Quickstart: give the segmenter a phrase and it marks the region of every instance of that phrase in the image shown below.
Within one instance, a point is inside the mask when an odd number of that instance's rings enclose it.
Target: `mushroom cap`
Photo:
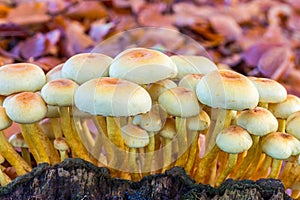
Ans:
[[[205,75],[199,82],[196,89],[197,96],[200,102],[211,107],[216,108],[229,109],[234,110],[238,110],[251,109],[257,106],[259,98],[259,95],[257,90],[253,83],[246,77],[236,72],[229,70],[216,70],[212,72]]]
[[[75,104],[78,109],[84,112],[96,115],[109,116],[131,116],[143,113],[150,111],[152,105],[150,96],[145,89],[138,85],[134,83],[124,80],[115,78],[107,77],[102,77],[104,78],[95,79],[88,81],[83,84],[79,86],[75,94]]]
[[[298,111],[294,113],[289,116],[286,121],[286,132],[292,135],[298,139],[300,140],[300,111]]]
[[[216,140],[216,145],[223,151],[232,154],[237,154],[249,149],[252,145],[252,139],[250,135],[246,130],[241,127],[234,125],[232,125],[224,129],[217,135]]]
[[[56,66],[46,73],[46,82],[48,82],[54,80],[63,78],[62,75],[61,71],[64,64],[65,63],[62,63]]]
[[[18,63],[14,64],[9,64],[5,65],[0,68],[0,81],[6,84],[0,84],[0,95],[9,95],[14,93],[27,91],[34,92],[41,89],[44,84],[45,84],[46,80],[45,74],[44,73],[42,69],[38,66],[34,64],[26,63]]]
[[[167,118],[164,126],[160,131],[159,133],[161,137],[169,139],[173,139],[173,138],[177,133],[175,127],[175,119],[173,118]]]
[[[247,77],[250,79],[257,89],[259,94],[259,100],[260,102],[269,103],[276,103],[281,102],[285,100],[287,96],[287,92],[286,90],[281,84],[274,80],[266,78],[251,77]]]
[[[77,88],[78,88],[78,84],[71,80],[67,79],[58,79],[50,81],[44,85],[41,91],[41,94],[43,98],[48,105],[57,106],[70,106],[74,105],[73,98],[74,100],[74,94]]]
[[[189,74],[185,76],[179,81],[178,86],[181,87],[188,88],[195,92],[196,92],[197,85],[199,81],[203,78],[204,74]]]
[[[132,124],[130,124],[123,126],[121,129],[122,135],[125,145],[131,148],[142,148],[148,145],[149,143],[149,136],[147,133],[147,131],[137,126]]]
[[[268,108],[273,114],[276,118],[280,118],[285,119],[289,117],[289,115],[290,115],[295,112],[300,111],[300,100],[297,96],[289,94],[288,94],[286,99],[282,102],[278,103],[270,103],[268,106]]]
[[[150,111],[146,113],[134,116],[133,120],[133,124],[139,126],[147,131],[152,132],[156,132],[162,129],[162,127],[163,127],[167,117],[167,113],[163,110],[159,104],[154,104],[156,105],[153,105]]]
[[[270,111],[264,108],[260,107],[254,107],[256,108],[252,109],[241,111],[236,120],[237,124],[245,129],[250,133],[254,135],[261,136],[263,136],[267,134],[272,132],[276,132],[278,128],[278,121]]]
[[[189,74],[206,74],[211,72],[215,70],[217,70],[217,68],[216,64],[209,59],[203,56],[198,56],[180,55],[174,55],[170,57],[175,64],[176,64],[178,71],[176,78],[179,80],[183,78],[185,76]]]
[[[62,77],[73,80],[79,84],[81,84],[89,80],[101,77],[108,77],[109,67],[113,60],[112,58],[106,55],[98,53],[79,53],[69,58],[64,64],[61,71]]]
[[[206,130],[210,125],[210,119],[207,113],[203,110],[202,110],[199,115],[193,117],[187,118],[187,127],[189,130],[198,131]]]
[[[273,158],[282,160],[285,159],[289,158],[292,154],[292,149],[294,146],[294,141],[293,136],[286,133],[278,132],[274,132],[269,134],[264,137],[263,138],[261,142],[262,146],[262,149],[265,153]]]
[[[157,101],[160,95],[167,90],[173,88],[177,87],[177,84],[171,80],[167,79],[163,80],[161,80],[150,84],[147,90],[151,97],[152,101]]]
[[[199,114],[201,110],[196,96],[194,92],[192,90],[185,88],[180,87],[176,87],[167,90],[159,96],[158,101],[161,106],[170,114],[177,117],[190,117],[195,116]]]
[[[21,124],[25,124],[37,122],[45,117],[47,112],[47,107],[44,101],[40,95],[36,93],[30,92],[23,92],[12,96],[6,101],[5,106],[6,112],[9,117],[10,118],[14,121]]]
[[[23,137],[21,133],[22,132],[17,132],[19,133],[16,133],[10,136],[8,140],[10,144],[14,146],[14,147],[21,148],[28,148],[28,146]]]
[[[163,79],[172,78],[176,76],[177,72],[177,68],[173,62],[168,56],[163,53],[159,51],[150,49],[142,48],[133,48],[125,50],[118,55],[116,57],[113,61],[110,67],[109,72],[110,77],[121,78],[139,84],[146,84],[156,82]]]
[[[4,107],[0,106],[0,130],[3,130],[11,126],[12,122],[12,121],[7,115]]]
[[[66,151],[70,148],[69,147],[67,143],[64,138],[56,138],[54,141],[54,148],[61,151]]]

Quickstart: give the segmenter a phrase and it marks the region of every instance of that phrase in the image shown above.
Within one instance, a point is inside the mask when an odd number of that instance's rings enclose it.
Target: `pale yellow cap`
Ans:
[[[177,133],[175,127],[175,119],[173,118],[167,118],[167,119],[164,126],[160,131],[159,133],[161,137],[169,139],[173,139],[173,138]]]
[[[286,121],[286,132],[292,135],[298,139],[300,140],[300,111],[298,111],[294,113],[289,116]]]
[[[43,98],[48,105],[57,106],[72,106],[74,103],[74,94],[78,87],[78,84],[71,80],[67,79],[57,79],[49,82],[44,85],[41,91],[41,94]]]
[[[294,146],[294,140],[292,135],[286,133],[278,132],[274,132],[269,134],[264,137],[263,138],[261,142],[262,146],[262,149],[265,153],[273,158],[282,160],[285,159],[289,158],[292,154],[292,149]]]
[[[285,119],[289,117],[289,115],[293,114],[295,112],[300,111],[300,100],[297,96],[289,94],[288,94],[286,99],[282,102],[278,103],[270,103],[268,107],[268,109],[272,112],[275,117]]]
[[[277,120],[270,111],[264,108],[260,107],[255,107],[254,109],[246,110],[243,111],[238,115],[237,120],[237,125],[238,125],[244,128],[250,133],[254,135],[261,136],[263,136],[269,133],[277,131],[278,127],[278,123]]]
[[[157,101],[160,95],[167,90],[173,88],[177,87],[177,84],[174,82],[168,79],[163,80],[159,81],[150,84],[147,90],[151,97],[152,101]]]
[[[61,151],[66,151],[70,148],[69,147],[67,143],[64,138],[56,138],[54,141],[54,148]]]
[[[183,78],[185,76],[189,74],[206,74],[211,72],[218,69],[217,68],[217,67],[215,63],[214,63],[209,59],[203,56],[199,56],[181,55],[173,55],[175,56],[171,56],[172,61],[176,64],[178,71],[178,73],[176,77],[179,80]]]
[[[123,126],[121,129],[122,135],[125,145],[131,148],[142,148],[148,145],[149,143],[149,136],[145,130],[137,126],[132,124],[130,124]]]
[[[106,55],[98,53],[81,53],[73,56],[66,61],[63,66],[61,71],[62,77],[73,80],[79,84],[81,84],[89,80],[101,77],[108,77],[109,67],[112,62],[112,58]]]
[[[24,148],[28,148],[28,146],[23,137],[21,133],[22,132],[17,132],[19,133],[16,133],[10,136],[8,140],[10,144],[11,143],[14,147]]]
[[[246,130],[241,127],[233,125],[226,128],[224,129],[217,135],[216,140],[216,144],[221,150],[226,152],[228,153],[235,154],[240,153],[249,149],[252,145],[252,139],[250,135]]]
[[[120,78],[126,80],[131,81],[138,84],[146,84],[155,82],[166,79],[175,77],[177,73],[177,68],[173,62],[168,56],[163,53],[159,51],[150,49],[142,48],[132,48],[128,49],[116,56],[111,65],[109,71],[109,76],[111,77]]]
[[[1,67],[0,68],[0,78],[1,82],[6,84],[0,84],[0,95],[9,95],[14,93],[27,91],[34,92],[40,90],[45,83],[46,82],[46,78],[44,73],[42,69],[38,66],[34,64],[26,63],[19,63],[15,64],[8,64]]]
[[[61,72],[62,68],[64,63],[63,63],[61,64],[60,64],[56,66],[46,73],[46,82],[48,82],[54,80],[63,78]]]
[[[75,104],[78,109],[84,112],[96,115],[111,116],[131,116],[143,113],[150,111],[152,103],[150,96],[146,90],[140,86],[134,83],[128,81],[115,78],[107,77],[102,77],[104,78],[94,79],[84,83],[78,88],[75,94]]]
[[[195,92],[196,92],[196,88],[198,83],[202,78],[205,75],[203,74],[189,74],[185,76],[179,81],[178,86],[181,87],[188,88]]]
[[[6,112],[9,117],[9,118],[18,123],[23,124],[33,123],[38,121],[42,119],[46,116],[47,111],[47,107],[46,104],[40,95],[36,93],[30,92],[23,92],[15,95],[14,95],[6,101],[5,106]]]
[[[3,130],[11,126],[12,122],[12,121],[7,115],[4,107],[0,106],[0,130]]]
[[[196,90],[197,96],[200,102],[211,107],[216,108],[228,109],[237,110],[252,109],[257,106],[259,99],[259,95],[257,90],[253,83],[249,79],[243,75],[233,71],[229,70],[217,70],[207,74],[198,82]]]
[[[187,128],[190,130],[199,131],[207,129],[210,125],[210,119],[207,113],[203,110],[202,110],[199,115],[193,117],[187,118]]]
[[[248,77],[250,79],[257,89],[259,94],[259,100],[260,102],[269,103],[276,103],[281,102],[285,100],[287,96],[287,92],[286,90],[281,84],[274,80],[266,78]]]
[[[197,98],[195,94],[192,90],[185,88],[180,87],[176,87],[165,91],[165,92],[161,94],[158,100],[159,104],[171,115],[178,117],[190,117],[198,115],[200,113],[201,109],[198,102]]]

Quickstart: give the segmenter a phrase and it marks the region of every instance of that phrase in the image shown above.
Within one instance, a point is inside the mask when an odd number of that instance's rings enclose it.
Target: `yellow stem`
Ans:
[[[50,123],[52,127],[53,132],[56,139],[59,138],[63,137],[62,136],[62,132],[61,127],[59,121],[59,119],[57,118],[49,118],[50,122]]]
[[[286,184],[284,183],[289,182],[287,181],[294,178],[292,176],[291,178],[290,170],[291,172],[293,165],[294,167],[294,164],[298,165],[297,162],[286,162],[284,167],[283,168],[282,172],[280,174],[279,179],[281,179],[281,180],[286,187]]]
[[[260,102],[259,101],[258,106],[263,108],[268,109],[268,103],[264,102]]]
[[[278,123],[278,132],[286,133],[285,132],[285,128],[286,120],[284,119],[277,118],[279,119],[277,119]]]
[[[106,119],[107,125],[107,129],[108,137],[113,144],[119,148],[124,149],[124,143],[122,137],[122,132],[121,134],[119,119],[115,117],[107,117]]]
[[[6,186],[9,182],[10,184],[11,180],[1,169],[0,171],[0,185],[2,186]]]
[[[238,154],[229,154],[229,156],[226,166],[226,168],[225,168],[217,179],[216,184],[216,185],[218,188],[221,184],[223,182],[233,169],[235,165],[237,162]]]
[[[68,159],[67,151],[63,150],[58,151],[60,152],[60,154],[61,162],[65,160],[67,157]]]
[[[273,178],[277,179],[280,172],[280,171],[282,164],[282,160],[276,159],[273,158],[271,169],[271,171],[269,175],[269,178]]]
[[[217,164],[218,168],[216,176],[218,176],[219,177],[222,172],[223,172],[226,167],[227,162],[229,157],[229,154],[223,151],[220,151],[218,157],[218,159]]]
[[[206,140],[205,145],[206,149],[205,154],[209,153],[216,143],[216,139],[217,135],[218,134],[222,131],[221,130],[229,126],[231,122],[232,114],[231,110],[227,110],[212,108],[211,117],[211,124],[206,135]]]
[[[30,152],[29,152],[27,148],[21,147],[21,154],[23,158],[28,164],[31,168],[32,167],[31,160]]]
[[[136,149],[134,148],[129,148],[129,166],[131,178],[132,181],[139,181],[141,178],[138,168],[136,161]]]
[[[3,132],[4,131],[0,131],[0,152],[3,157],[13,166],[15,170],[18,175],[22,175],[32,170],[28,163],[17,153],[11,144],[7,141],[6,137]]]
[[[189,131],[189,135],[193,136],[192,137],[192,141],[191,144],[189,148],[189,152],[187,164],[186,163],[185,169],[187,174],[191,174],[191,171],[193,167],[197,156],[200,156],[196,153],[199,152],[198,145],[199,136],[199,132],[197,131]]]
[[[297,162],[293,162],[292,165],[291,169],[288,174],[287,172],[287,177],[284,177],[286,178],[282,180],[283,183],[286,188],[290,188],[291,186],[297,182],[299,182],[300,174],[300,167]],[[299,189],[300,191],[300,188]]]
[[[177,135],[178,141],[178,158],[176,161],[175,166],[184,167],[188,158],[188,152],[187,135],[186,122],[186,118],[176,117],[176,119],[175,123]]]
[[[143,171],[143,176],[149,175],[151,173],[151,169],[152,165],[153,157],[155,149],[155,134],[153,132],[149,132],[149,144],[146,146],[145,159]]]
[[[206,175],[205,179],[203,183],[205,184],[209,184],[209,185],[213,186],[215,185],[215,181],[217,174],[217,163],[219,155],[220,154],[218,154],[212,163],[210,163],[208,167],[209,169],[208,168],[208,173],[206,173]]]
[[[21,131],[22,135],[28,146],[31,153],[32,153],[33,157],[37,163],[40,159],[40,158],[35,145],[34,144],[31,138],[27,129],[24,124],[20,124]]]
[[[261,178],[266,178],[268,176],[270,165],[271,167],[272,162],[272,158],[266,155],[267,154],[263,154],[261,155],[265,155],[265,157],[263,161],[262,162],[261,166],[258,167],[255,173],[252,177],[251,179],[256,180],[260,179]]]
[[[292,190],[291,198],[292,197],[294,199],[298,199],[300,195],[300,191],[298,190]]]
[[[96,158],[100,158],[100,156],[102,152],[102,147],[103,145],[106,153],[106,159],[108,164],[112,158],[111,152],[113,151],[111,150],[107,150],[111,147],[108,141],[107,136],[107,129],[106,118],[102,116],[94,116],[93,119],[95,125],[98,131],[98,133],[96,137],[94,146],[92,151],[92,155]]]
[[[217,156],[219,152],[219,148],[215,145],[211,151],[204,157],[201,159],[196,172],[195,174],[195,178],[196,182],[201,183],[205,178],[208,172],[210,164],[214,161]]]
[[[244,176],[246,172],[249,167],[253,161],[253,160],[257,155],[259,152],[258,153],[259,143],[259,136],[252,135],[252,139],[253,143],[249,150],[248,149],[247,154],[245,158],[244,159],[243,163],[242,163],[237,171],[237,172],[233,178],[235,179],[239,179]],[[257,163],[254,164],[257,165]]]
[[[172,161],[172,140],[167,138],[163,138],[163,166],[162,173],[163,173],[170,168]]]

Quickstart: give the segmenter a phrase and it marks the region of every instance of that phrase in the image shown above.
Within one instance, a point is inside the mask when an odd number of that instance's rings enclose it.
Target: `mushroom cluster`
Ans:
[[[62,161],[67,157],[80,158],[99,166],[105,166],[110,169],[112,176],[129,179],[136,181],[149,174],[160,173],[174,166],[183,167],[196,182],[218,186],[227,178],[239,179],[280,178],[287,188],[292,188],[294,197],[298,196],[300,179],[300,155],[300,99],[293,95],[289,95],[283,86],[274,80],[256,77],[248,77],[228,69],[220,69],[210,60],[202,56],[168,55],[158,50],[142,48],[130,48],[120,53],[114,58],[98,53],[83,53],[75,55],[45,74],[38,65],[27,63],[8,64],[0,67],[0,131],[0,154],[15,170],[18,176],[30,171],[37,164],[46,162],[52,165]],[[6,139],[3,131],[13,123],[20,125],[21,133],[17,133]],[[7,184],[10,179],[3,171],[0,178],[2,185]]]

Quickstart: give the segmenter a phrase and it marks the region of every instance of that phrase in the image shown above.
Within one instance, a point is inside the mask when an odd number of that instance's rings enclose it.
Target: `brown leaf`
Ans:
[[[88,19],[93,20],[100,19],[106,16],[107,14],[107,12],[105,8],[102,4],[97,1],[79,1],[77,2],[79,3],[74,6],[70,7],[66,15],[67,16],[74,19]]]
[[[7,22],[9,23],[0,23],[0,37],[25,37],[29,35],[27,30],[23,27],[17,24],[11,23]]]
[[[112,28],[115,27],[115,23],[112,22],[106,23],[105,20],[101,19],[101,20],[94,21],[91,25],[90,32],[89,30],[89,34],[92,39],[97,42],[103,39],[103,37],[107,35]]]

